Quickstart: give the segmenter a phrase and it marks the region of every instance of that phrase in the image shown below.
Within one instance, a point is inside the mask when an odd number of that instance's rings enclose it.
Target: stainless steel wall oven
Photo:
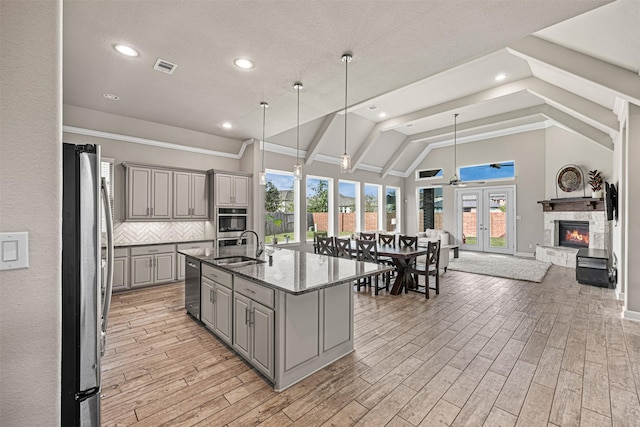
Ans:
[[[247,228],[247,223],[248,217],[246,208],[225,208],[219,207],[216,212],[217,218],[216,222],[217,224],[217,239],[234,238],[239,237]]]

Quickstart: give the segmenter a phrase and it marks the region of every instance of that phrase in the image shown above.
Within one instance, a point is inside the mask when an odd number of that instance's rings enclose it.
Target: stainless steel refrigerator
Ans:
[[[104,352],[108,314],[111,297],[113,254],[111,212],[105,183],[100,177],[100,147],[96,145],[85,145],[63,144],[62,278],[62,341],[61,426],[100,426],[101,358]],[[102,247],[101,206],[105,206],[107,260],[105,280],[102,280]]]

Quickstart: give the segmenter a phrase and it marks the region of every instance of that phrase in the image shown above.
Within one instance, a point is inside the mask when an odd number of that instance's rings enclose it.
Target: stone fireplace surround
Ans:
[[[544,223],[544,240],[543,245],[536,246],[536,259],[542,261],[550,262],[554,264],[566,267],[575,268],[577,249],[558,245],[558,225],[559,221],[589,221],[589,248],[610,250],[610,230],[609,223],[606,219],[606,212],[602,210],[597,211],[546,211],[543,213]]]

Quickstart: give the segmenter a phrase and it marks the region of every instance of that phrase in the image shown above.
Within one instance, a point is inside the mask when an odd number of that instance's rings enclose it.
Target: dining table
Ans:
[[[402,247],[387,245],[377,245],[377,250],[378,256],[390,258],[394,264],[397,273],[392,287],[390,293],[395,296],[402,293],[403,289],[410,288],[415,285],[410,274],[407,273],[407,269],[413,264],[418,256],[427,254],[429,248],[423,247]],[[351,248],[353,255],[357,254],[357,245],[355,240],[351,240]]]

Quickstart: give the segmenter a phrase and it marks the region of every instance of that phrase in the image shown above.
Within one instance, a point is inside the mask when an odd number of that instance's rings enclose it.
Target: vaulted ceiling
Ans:
[[[458,141],[473,141],[557,124],[611,150],[619,126],[615,112],[620,99],[640,104],[640,4],[637,0],[524,1],[467,0],[459,1],[268,1],[208,1],[90,2],[64,1],[64,104],[155,122],[242,141],[261,138],[262,118],[259,102],[268,101],[267,149],[295,156],[296,94],[292,84],[299,80],[305,85],[300,94],[300,148],[307,164],[317,161],[336,163],[344,150],[344,65],[340,58],[345,51],[355,56],[349,67],[348,149],[354,168],[407,177],[432,148],[452,144],[453,112],[459,113]],[[140,51],[138,58],[125,58],[112,48],[117,43],[127,43]],[[152,69],[158,57],[179,65],[171,76]],[[255,61],[255,69],[244,71],[234,67],[233,60],[244,55]],[[102,93],[115,93],[121,98],[115,102],[103,98]],[[219,126],[225,120],[235,125],[228,131]],[[493,79],[499,72],[508,75],[501,83]]]

